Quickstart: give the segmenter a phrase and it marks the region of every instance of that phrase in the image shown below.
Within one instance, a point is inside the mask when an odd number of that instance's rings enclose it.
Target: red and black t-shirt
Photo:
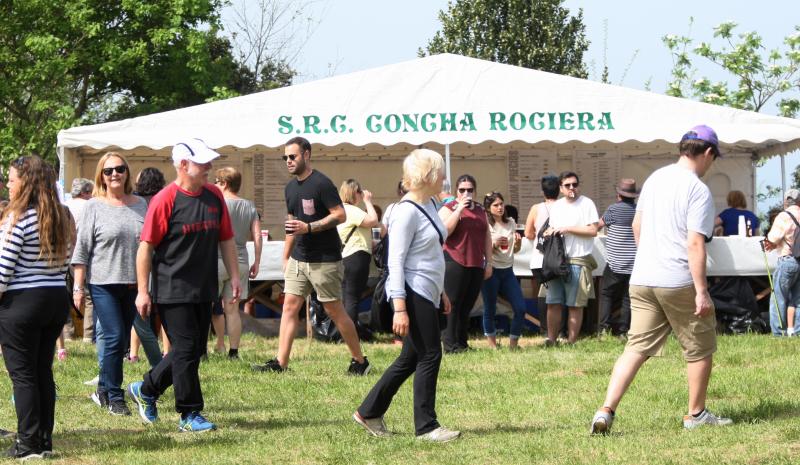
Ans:
[[[231,239],[234,235],[229,215],[222,194],[217,187],[207,183],[197,192],[193,193],[182,189],[175,183],[171,183],[151,199],[140,240],[151,243],[155,250],[152,262],[152,296],[155,303],[193,303],[213,301],[218,296],[217,267],[219,242]]]

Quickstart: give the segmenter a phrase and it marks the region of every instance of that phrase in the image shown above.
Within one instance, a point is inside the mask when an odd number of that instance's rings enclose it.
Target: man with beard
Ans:
[[[345,211],[337,189],[328,177],[311,167],[311,143],[302,137],[294,137],[286,143],[283,159],[286,163],[289,173],[296,177],[284,188],[288,215],[285,224],[286,237],[283,258],[283,267],[285,282],[285,298],[282,311],[279,336],[278,356],[261,365],[254,365],[252,370],[262,372],[283,372],[287,368],[292,345],[299,323],[299,313],[312,289],[341,334],[352,356],[348,371],[351,375],[366,375],[370,369],[368,360],[362,353],[354,323],[345,311],[342,302],[342,281],[343,271],[340,240],[336,226],[346,220]]]
[[[139,381],[128,385],[129,393],[137,403],[140,415],[147,424],[158,419],[156,401],[170,385],[174,385],[176,410],[181,414],[179,429],[186,432],[199,432],[217,428],[201,414],[204,405],[198,372],[201,357],[205,351],[211,318],[212,303],[217,297],[217,266],[218,246],[231,282],[233,303],[240,295],[240,280],[232,226],[223,196],[217,187],[207,182],[212,160],[220,156],[199,139],[190,139],[173,146],[172,159],[177,172],[177,179],[154,196],[150,202],[136,259],[138,293],[135,305],[144,319],[149,315],[152,304],[156,304],[172,345],[170,352]],[[150,287],[152,269],[152,292]]]

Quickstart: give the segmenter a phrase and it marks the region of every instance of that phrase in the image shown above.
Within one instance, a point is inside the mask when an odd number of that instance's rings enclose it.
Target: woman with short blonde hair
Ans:
[[[722,235],[727,236],[738,235],[739,217],[744,218],[746,228],[749,229],[749,235],[754,236],[759,235],[759,228],[760,222],[757,216],[751,211],[747,209],[747,204],[745,196],[743,192],[738,190],[733,190],[728,193],[726,200],[729,208],[722,211],[715,219],[715,226],[722,228]]]
[[[436,203],[432,198],[441,191],[444,175],[442,158],[437,152],[419,148],[406,157],[403,164],[403,183],[410,191],[395,206],[389,222],[388,277],[386,283],[386,294],[390,298],[394,312],[393,331],[403,338],[403,346],[399,356],[370,391],[353,416],[354,420],[375,436],[386,436],[390,434],[386,428],[383,418],[394,396],[406,379],[415,373],[413,395],[415,431],[418,439],[436,442],[446,442],[457,438],[461,433],[444,428],[438,422],[435,409],[437,380],[442,356],[439,321],[440,307],[445,314],[450,313],[450,303],[444,291],[444,261],[442,245],[448,232],[437,214]]]

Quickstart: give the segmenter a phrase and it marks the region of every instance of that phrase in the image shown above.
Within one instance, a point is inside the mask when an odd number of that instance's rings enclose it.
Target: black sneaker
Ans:
[[[364,360],[361,364],[354,359],[352,359],[348,368],[348,374],[358,376],[364,376],[368,374],[371,368],[367,357],[364,357]]]
[[[41,459],[45,458],[41,451],[31,449],[25,446],[17,439],[12,446],[4,453],[5,457],[19,459],[17,460],[24,461],[34,459]]]
[[[131,412],[128,407],[126,402],[122,399],[118,399],[109,401],[108,408],[109,412],[113,415],[118,416],[130,416]]]
[[[109,403],[108,394],[104,391],[94,391],[90,396],[91,400],[100,407],[107,410]]]
[[[261,365],[255,364],[251,365],[252,370],[256,372],[283,372],[287,369],[281,366],[277,359],[272,359]]]
[[[230,349],[228,353],[227,358],[230,360],[239,360],[240,358],[238,351],[238,349]]]

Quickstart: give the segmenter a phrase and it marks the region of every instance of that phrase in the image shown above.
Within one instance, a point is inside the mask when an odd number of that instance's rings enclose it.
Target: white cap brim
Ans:
[[[188,160],[198,164],[203,164],[208,163],[219,157],[219,153],[211,149],[200,139],[189,139],[177,143],[173,146],[172,153],[172,157],[173,161]]]

